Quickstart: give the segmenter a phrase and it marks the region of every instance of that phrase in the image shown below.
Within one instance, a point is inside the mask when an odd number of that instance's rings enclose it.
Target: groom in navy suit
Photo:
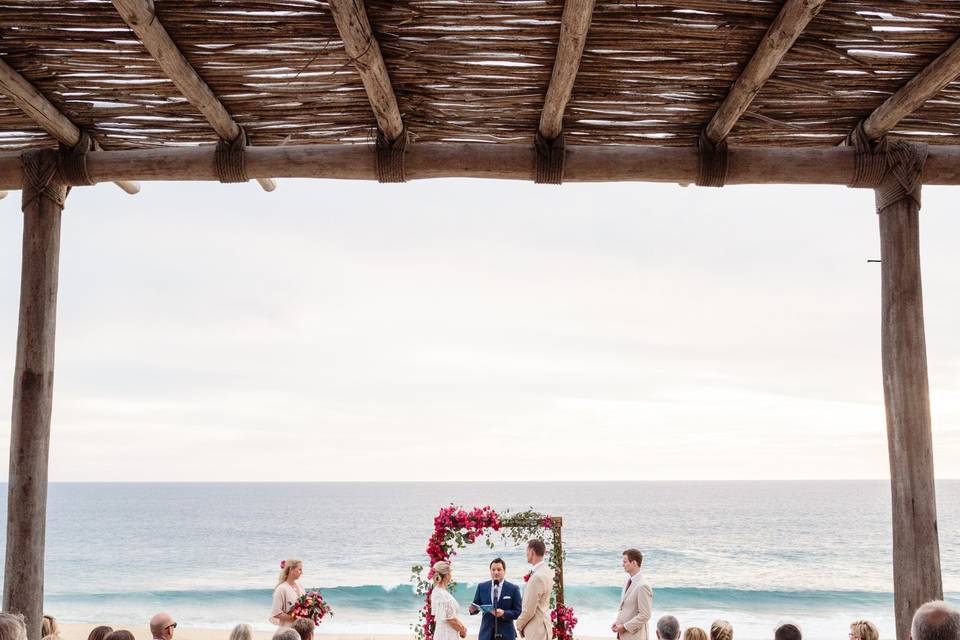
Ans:
[[[471,615],[481,612],[480,605],[489,605],[495,607],[492,613],[483,612],[478,640],[516,640],[516,633],[514,622],[521,613],[522,598],[519,587],[505,580],[505,562],[499,557],[490,562],[490,574],[492,579],[479,584],[469,611]]]

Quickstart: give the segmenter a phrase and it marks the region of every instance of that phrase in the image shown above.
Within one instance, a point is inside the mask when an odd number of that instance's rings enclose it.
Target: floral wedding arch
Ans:
[[[550,540],[543,539],[549,549],[548,565],[555,571],[554,587],[551,596],[551,618],[553,625],[553,639],[558,640],[573,640],[572,631],[577,622],[572,607],[565,607],[563,585],[563,561],[565,556],[561,536],[562,518],[543,514],[530,510],[514,514],[508,512],[498,513],[489,506],[477,507],[469,511],[454,505],[441,509],[434,520],[434,531],[428,542],[426,550],[430,567],[425,578],[423,574],[424,566],[415,564],[411,580],[416,584],[416,593],[425,598],[425,603],[419,611],[419,620],[413,627],[418,640],[432,640],[435,622],[430,603],[430,597],[433,587],[433,565],[437,562],[450,559],[460,550],[482,538],[489,548],[494,548],[494,537],[498,535],[505,543],[508,539],[518,546],[533,538],[546,538],[545,532],[551,532]]]

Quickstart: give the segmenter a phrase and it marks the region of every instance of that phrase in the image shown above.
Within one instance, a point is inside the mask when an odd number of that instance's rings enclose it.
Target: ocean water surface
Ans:
[[[577,611],[579,635],[608,635],[625,577],[619,562],[623,548],[637,546],[646,554],[642,570],[654,588],[654,616],[672,612],[684,626],[706,626],[720,616],[733,622],[738,640],[769,638],[777,622],[798,622],[809,640],[845,639],[850,621],[863,616],[879,623],[882,637],[893,638],[892,579],[889,486],[886,481],[798,482],[466,483],[51,484],[48,509],[45,608],[63,621],[141,625],[156,611],[169,610],[183,626],[225,628],[244,621],[265,629],[280,559],[297,556],[305,562],[304,587],[321,589],[336,615],[321,626],[321,633],[409,633],[421,601],[411,591],[410,567],[426,561],[424,550],[437,509],[451,503],[516,511],[531,508],[563,518],[566,601]],[[948,599],[960,602],[960,481],[940,481],[937,486],[944,586]],[[477,582],[487,578],[487,563],[498,554],[507,561],[508,579],[522,584],[524,550],[496,541],[495,551],[476,543],[454,558],[459,600],[468,602]],[[479,621],[472,617],[467,623],[475,633]],[[4,487],[0,505],[6,511]]]

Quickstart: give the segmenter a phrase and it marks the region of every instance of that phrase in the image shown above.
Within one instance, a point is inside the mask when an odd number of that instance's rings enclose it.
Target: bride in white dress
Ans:
[[[433,579],[434,587],[430,596],[431,608],[435,621],[434,640],[454,640],[465,638],[467,633],[466,626],[458,619],[459,606],[456,600],[449,592],[447,588],[452,580],[452,574],[450,562],[440,561],[433,566],[434,574]]]

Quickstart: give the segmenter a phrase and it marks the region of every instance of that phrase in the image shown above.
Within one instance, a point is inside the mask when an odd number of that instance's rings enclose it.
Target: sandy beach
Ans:
[[[175,640],[227,640],[230,630],[217,628],[180,628],[176,630]],[[325,634],[319,631],[317,635],[317,640],[410,640],[411,635],[393,634]],[[61,640],[86,640],[89,633],[96,625],[88,624],[61,624]],[[152,640],[146,624],[141,628],[136,628],[125,626],[113,627],[117,629],[125,629],[133,633],[137,640]],[[272,638],[273,632],[265,630],[254,630],[254,640],[268,640]],[[597,637],[577,636],[577,640],[605,640]],[[466,640],[476,640],[476,634],[470,634]]]

